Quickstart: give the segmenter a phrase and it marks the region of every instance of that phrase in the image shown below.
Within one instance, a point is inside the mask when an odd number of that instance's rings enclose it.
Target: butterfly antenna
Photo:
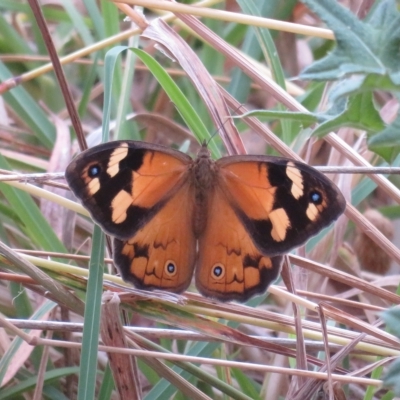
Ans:
[[[217,135],[219,131],[221,131],[226,122],[223,122],[219,127],[218,129],[217,129],[213,132],[208,140],[205,139],[202,144],[204,146],[209,146],[209,144],[213,138]],[[239,109],[242,108],[243,105],[241,104],[233,110],[232,113],[236,114]],[[226,119],[231,117],[231,115],[230,115],[226,117]]]

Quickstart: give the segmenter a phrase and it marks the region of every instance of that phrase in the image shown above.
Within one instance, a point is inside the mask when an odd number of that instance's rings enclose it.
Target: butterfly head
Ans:
[[[208,143],[205,141],[203,141],[202,145],[199,151],[198,151],[196,159],[210,159],[211,157],[210,152],[208,148]]]

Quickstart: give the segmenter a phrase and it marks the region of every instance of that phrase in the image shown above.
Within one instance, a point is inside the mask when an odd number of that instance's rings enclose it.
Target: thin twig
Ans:
[[[318,166],[313,167],[323,173],[331,173],[354,174],[400,174],[400,167],[355,167],[327,166]],[[0,173],[5,175],[0,175],[0,181],[13,181],[28,182],[33,181],[39,183],[43,183],[50,184],[50,180],[64,179],[64,172],[48,173],[20,174],[9,174],[5,171],[1,170]]]
[[[370,167],[342,166],[316,166],[314,168],[322,172],[327,173],[335,173],[352,174],[350,173],[359,174],[400,174],[400,167]]]
[[[33,181],[39,183],[47,183],[51,180],[64,179],[64,172],[50,173],[44,173],[22,174],[10,174],[3,170],[1,170],[0,181],[15,181],[26,182]]]

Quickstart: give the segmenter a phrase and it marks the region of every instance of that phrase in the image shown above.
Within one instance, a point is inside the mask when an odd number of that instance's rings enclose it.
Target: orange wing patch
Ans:
[[[276,279],[280,269],[281,257],[267,257],[260,253],[254,245],[250,236],[227,201],[223,192],[217,189],[210,202],[210,206],[206,229],[199,240],[199,253],[196,271],[196,286],[203,295],[216,298],[223,301],[235,300],[244,301],[255,294],[264,292],[269,284]]]
[[[183,176],[187,170],[187,166],[180,160],[167,154],[159,152],[148,151],[145,155],[141,167],[136,171],[132,171],[132,180],[133,178],[132,193],[133,203],[138,206],[148,208],[160,201],[172,189],[177,189],[179,181],[183,182]]]
[[[232,197],[232,199],[249,218],[256,219],[265,219],[269,214],[273,208],[274,198],[276,188],[268,184],[268,173],[267,164],[263,163],[258,163],[239,162],[226,165],[221,169],[221,183],[226,195]]]
[[[111,216],[113,223],[118,224],[125,223],[128,216],[128,211],[131,206],[136,206],[148,209],[169,197],[184,184],[184,177],[187,170],[185,164],[180,160],[167,154],[148,151],[143,158],[142,166],[136,171],[131,170],[132,178],[132,186],[131,193],[123,189],[116,194],[111,203]],[[113,159],[118,160],[116,154]]]
[[[341,193],[326,177],[305,164],[298,163],[292,160],[265,156],[236,156],[221,159],[216,164],[219,168],[219,184],[225,195],[228,202],[252,239],[256,247],[262,254],[270,256],[279,256],[304,243],[322,229],[327,226],[343,212],[345,205],[345,201]]]
[[[179,293],[185,290],[191,282],[196,256],[196,240],[192,231],[193,197],[190,187],[186,185],[178,191],[151,220],[130,239],[126,241],[114,239],[114,260],[124,279],[133,282],[137,287],[147,289],[164,289]]]

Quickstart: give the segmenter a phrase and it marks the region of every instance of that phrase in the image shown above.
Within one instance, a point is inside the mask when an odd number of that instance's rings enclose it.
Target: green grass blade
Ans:
[[[151,74],[156,78],[176,107],[181,116],[189,128],[194,134],[200,142],[209,138],[209,132],[193,108],[180,89],[166,72],[162,66],[151,56],[143,51],[138,49],[131,48],[130,50],[134,52],[150,70]]]
[[[29,195],[4,183],[0,183],[0,190],[7,200],[9,204],[13,204],[13,209],[19,216],[24,225],[22,228],[29,236],[33,243],[41,249],[59,252],[64,252],[68,251],[60,241],[34,201]],[[10,170],[8,163],[2,155],[0,155],[0,168]]]
[[[103,281],[104,255],[104,235],[99,227],[95,225],[93,236],[93,244],[89,268],[89,274],[85,309],[81,356],[78,389],[78,400],[90,400],[95,398],[96,378],[97,371],[98,349],[101,309],[101,300],[103,289],[102,283]]]
[[[109,364],[107,364],[107,366],[104,372],[104,375],[102,380],[100,390],[99,388],[98,400],[109,400],[115,387],[114,380],[113,378],[111,369]]]
[[[102,40],[105,36],[105,32],[103,22],[103,18],[97,5],[97,4],[96,0],[83,0],[83,2],[87,10],[90,17],[91,21],[93,21],[94,28],[97,36],[97,39]]]
[[[45,146],[49,148],[52,146],[55,138],[55,129],[43,111],[38,104],[23,87],[19,86],[2,95],[7,103],[19,117],[21,119],[25,122],[35,134],[39,141]],[[14,77],[4,64],[0,61],[0,82]]]
[[[0,359],[0,385],[3,380],[10,362],[14,359],[14,356],[20,347],[24,342],[22,338],[16,336],[7,350]],[[46,301],[37,309],[30,319],[33,320],[39,320],[44,317],[44,315],[51,311],[57,304],[51,301]],[[23,330],[28,333],[32,330]]]
[[[11,400],[16,399],[30,391],[34,390],[37,384],[37,375],[32,377],[24,380],[12,387],[8,388],[0,389],[0,399],[5,400]],[[47,371],[44,375],[44,385],[43,394],[46,395],[46,385],[50,384],[53,382],[57,382],[61,379],[65,379],[69,375],[76,374],[78,371],[78,367],[66,367]],[[67,399],[61,392],[57,392],[57,399]]]

